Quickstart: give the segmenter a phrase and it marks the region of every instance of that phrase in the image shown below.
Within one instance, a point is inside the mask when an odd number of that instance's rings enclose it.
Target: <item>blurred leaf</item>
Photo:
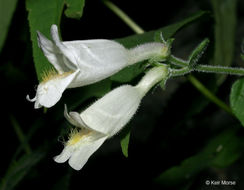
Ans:
[[[44,152],[36,152],[26,155],[22,156],[19,160],[12,162],[6,174],[2,180],[1,179],[0,190],[10,190],[14,188],[25,176],[33,166],[37,164],[43,157],[44,156]]]
[[[236,117],[239,119],[243,126],[244,126],[244,93],[244,79],[239,79],[232,85],[230,97],[230,102],[231,108]]]
[[[83,9],[85,4],[85,0],[65,0],[65,1],[67,8],[65,11],[65,15],[70,18],[80,19],[83,13]]]
[[[17,2],[17,0],[0,0],[0,33],[0,53],[3,46],[8,33],[8,29],[11,22],[11,20],[15,10]]]
[[[84,108],[84,104],[83,103],[90,98],[97,98],[101,97],[105,94],[109,92],[111,89],[111,80],[107,79],[101,81],[91,85],[82,87],[80,88],[69,89],[67,92],[65,92],[62,99],[55,107],[56,112],[53,113],[54,115],[55,120],[58,121],[65,118],[63,116],[64,104],[67,104],[69,110],[75,110],[79,109],[82,104],[83,107],[81,108]]]
[[[149,31],[142,34],[134,35],[119,39],[116,39],[116,41],[122,44],[127,48],[131,48],[136,46],[136,45],[149,42],[153,42],[157,36],[161,33],[162,33],[165,40],[166,40],[171,37],[179,30],[183,27],[190,23],[199,19],[206,15],[207,12],[203,11],[200,11],[195,14],[185,19],[174,24],[169,25],[156,30]],[[140,63],[133,65],[124,69],[111,77],[111,80],[119,82],[128,82],[138,75],[144,70],[142,66],[141,68]]]
[[[140,63],[137,63],[131,66],[127,67],[123,69],[122,70],[111,77],[109,78],[113,81],[119,82],[123,83],[128,82],[130,81],[141,73],[145,70],[145,64],[142,63],[142,62],[138,62]]]
[[[215,23],[215,50],[213,64],[215,65],[219,65],[228,66],[232,64],[234,52],[235,33],[236,25],[236,7],[237,1],[235,0],[211,0],[212,5],[214,13]],[[221,84],[226,77],[226,75],[220,75],[218,79],[218,84]]]
[[[74,110],[75,109],[85,101],[90,98],[92,97],[96,97],[97,98],[101,97],[106,93],[110,91],[111,87],[111,82],[108,78],[97,83],[84,87],[77,89],[70,89],[73,91],[72,94],[70,92],[70,96],[67,98],[66,103],[68,103],[70,109]]]
[[[15,132],[20,142],[23,146],[24,150],[25,150],[26,154],[30,154],[31,152],[31,148],[28,142],[27,141],[25,134],[23,132],[21,127],[19,123],[13,115],[10,115],[9,117],[11,124],[12,125]]]
[[[187,183],[189,179],[193,178],[199,172],[208,167],[226,167],[228,166],[238,159],[243,151],[243,143],[241,137],[238,137],[235,129],[227,130],[218,135],[210,141],[202,151],[195,155],[191,157],[184,160],[179,166],[175,166],[167,170],[160,175],[156,180],[157,182],[167,186],[174,186],[178,185],[182,183]]]
[[[240,55],[242,60],[244,61],[244,54],[242,54]]]
[[[128,157],[128,150],[130,138],[130,131],[131,127],[129,126],[128,126],[120,133],[121,141],[120,140],[122,152],[125,157]]]
[[[40,81],[42,72],[50,69],[52,66],[47,60],[38,46],[37,40],[37,36],[36,32],[37,30],[43,33],[46,37],[50,38],[50,28],[52,24],[55,24],[59,26],[60,20],[64,5],[64,0],[51,0],[53,1],[47,0],[26,0],[26,8],[28,12],[28,17],[31,36],[32,45],[33,51],[33,55],[36,71],[38,78],[39,82]]]
[[[71,172],[70,167],[68,171],[68,172],[57,181],[52,189],[53,190],[69,190],[70,188],[70,182],[72,171]]]
[[[151,42],[153,42],[155,38],[155,33],[156,35],[162,32],[163,36],[165,39],[166,40],[171,37],[179,30],[183,27],[192,22],[203,17],[204,16],[206,16],[207,12],[205,11],[200,11],[185,19],[174,24],[169,25],[161,28],[140,34],[129,36],[124,38],[116,39],[116,41],[122,44],[127,48],[130,48],[142,43]]]

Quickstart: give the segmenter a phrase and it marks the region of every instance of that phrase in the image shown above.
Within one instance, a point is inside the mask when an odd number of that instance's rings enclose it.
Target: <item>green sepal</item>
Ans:
[[[241,54],[240,56],[243,61],[244,61],[244,54]]]
[[[191,67],[194,71],[194,68],[201,57],[205,51],[209,43],[210,42],[208,38],[205,39],[194,49],[189,57],[189,67]]]

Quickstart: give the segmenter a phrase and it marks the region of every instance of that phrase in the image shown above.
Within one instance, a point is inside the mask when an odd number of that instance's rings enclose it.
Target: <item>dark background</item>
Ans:
[[[61,164],[55,163],[52,158],[61,152],[63,145],[58,140],[60,136],[65,136],[65,131],[69,126],[65,120],[61,119],[64,101],[59,102],[56,107],[49,109],[45,115],[42,109],[34,110],[33,104],[25,100],[26,95],[34,96],[36,87],[38,83],[34,67],[28,22],[24,1],[19,1],[13,18],[5,45],[0,55],[1,105],[2,109],[1,118],[1,162],[0,177],[4,176],[20,143],[16,135],[12,122],[14,117],[21,127],[24,133],[29,134],[33,131],[29,143],[33,151],[38,149],[39,151],[46,152],[40,162],[30,169],[25,176],[14,189],[64,189],[67,185],[70,189],[101,188],[112,189],[133,187],[139,189],[181,189],[188,180],[176,187],[155,183],[154,179],[167,169],[180,164],[183,160],[196,154],[207,144],[212,137],[230,127],[236,127],[239,135],[243,135],[243,131],[240,126],[239,121],[208,101],[183,77],[169,80],[165,90],[158,88],[152,90],[143,100],[139,110],[127,127],[131,127],[131,136],[129,148],[129,158],[124,158],[120,146],[120,134],[106,141],[104,145],[92,156],[82,170],[77,172],[71,169],[67,163]],[[81,20],[68,19],[63,15],[61,23],[61,32],[63,41],[89,39],[115,39],[134,34],[132,30],[98,0],[87,0]],[[198,1],[190,0],[178,1],[174,0],[168,1],[123,1],[112,1],[123,10],[146,31],[153,30],[180,20],[200,10],[211,10],[210,1]],[[244,185],[242,181],[244,164],[242,156],[234,163],[224,169],[207,168],[196,173],[194,177],[190,179],[191,183],[189,189],[243,189]],[[176,55],[185,59],[190,52],[203,38],[208,37],[212,43],[214,39],[214,19],[211,13],[208,17],[183,29],[176,34],[172,52]],[[238,22],[236,32],[236,45],[234,65],[243,65],[239,57],[241,41],[243,32],[243,2],[239,1],[237,8],[237,14]],[[231,85],[238,78],[229,76],[217,90],[217,96],[228,104]],[[237,185],[233,187],[208,187],[204,184],[206,179],[218,179],[222,174],[229,180],[237,180]],[[204,83],[210,87],[214,75],[208,74],[196,74]],[[207,60],[213,53],[213,45],[210,46],[202,60]],[[64,100],[69,98],[69,90],[64,93]],[[84,106],[94,101],[93,97],[85,102]],[[140,80],[139,75],[132,83]],[[198,112],[192,110],[202,107]],[[114,88],[120,84],[113,83]]]

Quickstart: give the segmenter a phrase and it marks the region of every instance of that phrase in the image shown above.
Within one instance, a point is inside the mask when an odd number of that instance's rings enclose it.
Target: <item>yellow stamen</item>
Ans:
[[[73,145],[77,143],[83,138],[88,135],[91,131],[84,129],[85,130],[80,130],[76,128],[74,129],[72,129],[69,135],[69,139],[66,144],[67,145]]]
[[[40,83],[44,83],[50,80],[61,77],[61,78],[66,76],[74,72],[72,71],[65,72],[61,74],[60,74],[53,68],[52,68],[47,71],[44,70],[41,75],[41,80],[42,82]]]

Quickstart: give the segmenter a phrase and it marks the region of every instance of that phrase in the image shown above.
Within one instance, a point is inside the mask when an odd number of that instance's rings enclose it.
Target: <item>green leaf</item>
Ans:
[[[90,98],[92,97],[96,97],[97,98],[101,97],[105,94],[111,90],[111,80],[107,79],[106,79],[97,83],[87,86],[81,88],[73,89],[68,90],[74,92],[70,92],[69,96],[64,98],[64,102],[68,104],[69,109],[73,110],[75,109],[85,101]]]
[[[50,36],[50,28],[52,24],[55,24],[59,26],[60,21],[62,12],[64,5],[64,0],[51,0],[53,1],[47,0],[26,0],[26,8],[28,12],[28,17],[30,29],[32,45],[33,49],[33,55],[36,71],[39,81],[41,80],[41,76],[44,70],[45,71],[49,70],[53,67],[52,66],[47,60],[38,46],[37,40],[37,36],[36,32],[37,30],[41,32],[46,36],[49,38]]]
[[[64,176],[63,176],[59,179],[58,180],[53,187],[52,190],[69,190],[70,188],[70,183],[72,175],[71,176],[72,172],[72,171],[69,167],[68,172],[66,172]]]
[[[167,170],[160,175],[156,180],[157,182],[167,186],[175,186],[183,183],[187,183],[191,179],[198,173],[208,167],[227,167],[239,158],[243,151],[244,145],[241,138],[237,136],[237,131],[234,129],[230,130],[227,130],[218,135],[210,141],[202,151],[195,155],[191,157],[184,160],[179,166],[175,166]]]
[[[126,48],[130,48],[134,47],[139,44],[150,42],[152,42],[160,39],[159,35],[162,33],[165,40],[172,37],[178,30],[196,20],[201,18],[207,14],[207,12],[203,11],[201,11],[185,19],[174,24],[169,25],[158,29],[143,33],[143,34],[134,35],[119,39],[115,40],[120,43],[126,47]],[[111,77],[111,80],[119,82],[127,82],[131,81],[134,77],[138,76],[144,69],[137,64],[134,65],[124,69]]]
[[[236,117],[239,119],[243,127],[244,125],[244,92],[244,79],[239,79],[232,85],[230,97],[230,102],[231,108]]]
[[[216,65],[220,65],[227,66],[231,65],[232,61],[233,61],[235,40],[236,18],[236,7],[237,1],[235,0],[211,0],[212,5],[214,14],[215,22],[215,48],[213,64]],[[218,84],[222,83],[226,77],[227,76],[221,75],[218,79]]]
[[[14,188],[26,175],[33,166],[35,165],[43,158],[44,154],[43,152],[36,152],[34,153],[22,156],[18,161],[12,162],[12,163],[6,174],[2,180],[1,179],[0,190],[10,190]]]
[[[142,43],[151,42],[153,42],[155,38],[155,35],[157,35],[162,32],[164,39],[166,40],[171,37],[179,30],[183,27],[190,23],[199,19],[206,15],[209,12],[203,11],[199,11],[193,15],[183,20],[173,24],[154,30],[141,34],[129,36],[124,38],[116,39],[116,41],[122,44],[127,48],[130,48]]]
[[[209,43],[209,38],[208,40],[207,38],[203,40],[193,51],[189,57],[189,66],[193,67],[194,68],[198,61],[201,57],[206,49]]]
[[[132,66],[127,67],[123,69],[122,70],[111,77],[109,78],[113,81],[119,82],[123,83],[128,82],[130,81],[141,73],[145,70],[145,64],[142,63],[142,62],[138,62],[140,63],[137,63]]]
[[[130,138],[130,128],[132,127],[127,126],[121,133],[120,135],[121,139],[120,144],[121,142],[121,147],[123,155],[126,157],[128,157],[128,150]]]
[[[83,13],[83,9],[85,4],[85,0],[65,0],[65,1],[67,8],[65,11],[65,15],[70,18],[80,19]]]
[[[242,54],[240,55],[242,60],[244,61],[244,54]]]
[[[8,33],[8,29],[11,22],[11,20],[15,10],[17,2],[17,0],[0,0],[0,33],[0,53],[3,46]]]

